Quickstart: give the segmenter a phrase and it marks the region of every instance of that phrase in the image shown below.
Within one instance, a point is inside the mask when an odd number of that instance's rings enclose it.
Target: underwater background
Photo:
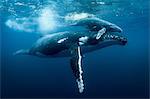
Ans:
[[[3,98],[79,98],[125,98],[148,98],[149,90],[149,73],[148,47],[149,25],[149,0],[1,0],[0,6],[1,12],[0,18],[1,28],[1,87],[1,94]],[[102,19],[106,20],[115,24],[119,26],[123,29],[123,34],[128,38],[128,43],[124,46],[116,45],[101,49],[94,52],[88,53],[84,55],[83,62],[83,74],[85,86],[85,90],[81,95],[79,92],[73,74],[71,70],[68,57],[62,58],[41,58],[33,56],[14,56],[13,53],[20,49],[26,49],[31,47],[33,43],[43,35],[49,34],[55,31],[57,31],[57,27],[64,25],[68,20],[72,19],[71,20],[82,17],[91,16],[93,15]],[[64,19],[66,20],[64,23]]]

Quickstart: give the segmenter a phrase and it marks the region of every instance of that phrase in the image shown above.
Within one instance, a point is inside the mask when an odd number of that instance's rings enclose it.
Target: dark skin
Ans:
[[[87,43],[91,45],[95,45],[99,43],[99,42],[100,41],[95,38],[89,38],[89,39]]]

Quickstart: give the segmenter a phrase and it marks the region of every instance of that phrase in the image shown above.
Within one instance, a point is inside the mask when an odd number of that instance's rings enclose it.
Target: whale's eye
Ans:
[[[88,26],[88,29],[91,31],[97,32],[103,28],[102,26],[93,24],[92,26],[92,24]]]

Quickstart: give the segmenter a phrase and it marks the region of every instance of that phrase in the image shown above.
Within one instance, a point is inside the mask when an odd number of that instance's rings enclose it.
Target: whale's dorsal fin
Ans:
[[[81,65],[82,65],[82,55],[80,46],[74,46],[70,49],[72,50],[70,51],[72,56],[70,60],[70,62],[71,68],[76,79],[77,85],[78,83],[79,92],[82,93],[84,89],[84,85],[83,81],[82,74],[83,73]]]

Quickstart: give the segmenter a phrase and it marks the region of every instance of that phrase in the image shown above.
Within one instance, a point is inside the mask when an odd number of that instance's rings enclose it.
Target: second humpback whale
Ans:
[[[83,72],[81,67],[82,63],[82,57],[84,53],[91,52],[108,46],[113,45],[124,45],[127,43],[127,39],[122,35],[122,29],[116,25],[104,20],[97,18],[83,18],[85,19],[81,19],[68,26],[74,28],[72,31],[64,31],[46,35],[40,38],[31,48],[26,50],[24,49],[18,50],[20,51],[15,52],[15,54],[22,54],[33,55],[41,57],[70,57],[70,65],[74,75],[76,79],[77,85],[78,83],[79,92],[82,93],[84,89],[84,86],[82,74]],[[76,27],[81,27],[85,29],[80,30],[80,29]]]

